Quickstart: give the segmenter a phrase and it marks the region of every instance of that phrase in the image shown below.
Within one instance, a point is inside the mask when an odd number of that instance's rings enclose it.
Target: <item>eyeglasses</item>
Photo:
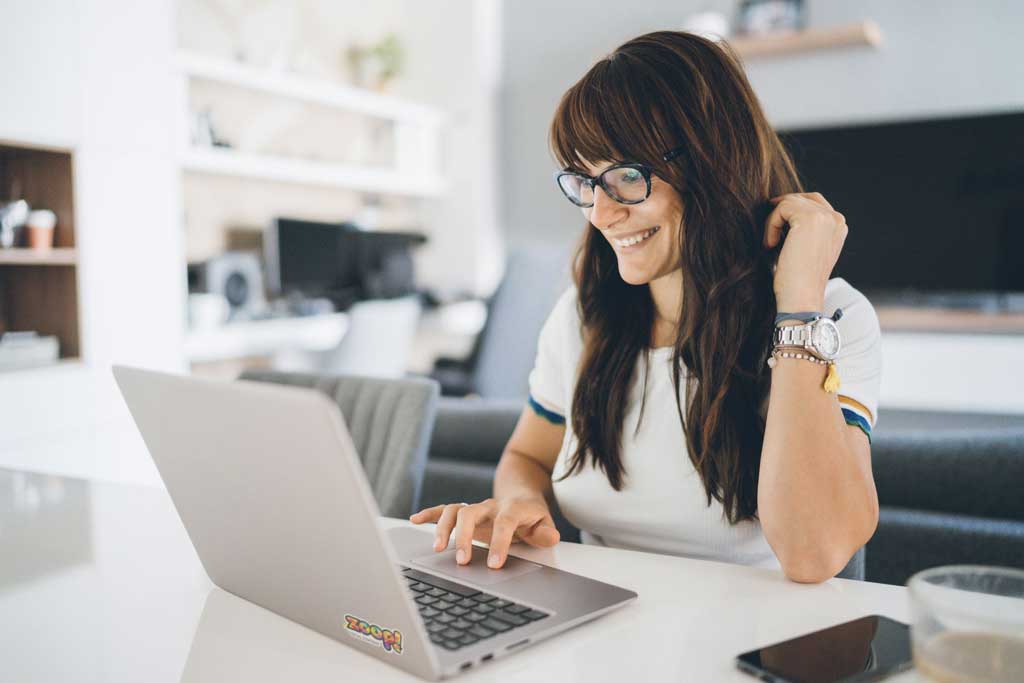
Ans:
[[[651,192],[651,179],[654,169],[646,164],[638,163],[621,163],[610,167],[595,177],[566,170],[555,172],[555,179],[562,193],[575,205],[582,208],[594,207],[594,186],[600,186],[609,197],[622,204],[633,205],[641,203],[648,198]],[[662,154],[662,160],[666,162],[672,161],[683,152],[683,148],[677,148]]]

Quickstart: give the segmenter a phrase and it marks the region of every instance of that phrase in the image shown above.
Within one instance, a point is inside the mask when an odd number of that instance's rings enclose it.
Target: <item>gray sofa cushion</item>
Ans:
[[[902,585],[912,573],[926,567],[952,563],[975,562],[1024,567],[1024,497],[1019,493],[1024,476],[1024,416],[979,415],[883,409],[873,438],[872,459],[881,508],[878,531],[840,576]],[[479,500],[491,496],[494,469],[522,409],[522,401],[443,399],[427,466],[423,505]],[[558,513],[554,519],[565,540],[578,540],[578,531]]]

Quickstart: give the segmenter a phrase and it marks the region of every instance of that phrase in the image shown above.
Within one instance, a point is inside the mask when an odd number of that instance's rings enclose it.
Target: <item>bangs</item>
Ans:
[[[607,161],[612,162],[632,161],[641,162],[657,167],[662,164],[662,155],[670,147],[662,134],[664,130],[662,112],[639,104],[651,100],[643,93],[655,91],[643,64],[629,60],[626,55],[619,54],[600,61],[565,93],[554,115],[550,132],[550,148],[557,162],[562,168],[583,173],[587,172],[585,162]]]

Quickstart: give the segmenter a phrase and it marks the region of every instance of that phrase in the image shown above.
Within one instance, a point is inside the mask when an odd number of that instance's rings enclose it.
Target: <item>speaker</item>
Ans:
[[[246,252],[227,252],[201,263],[189,265],[189,292],[201,292],[223,295],[228,302],[233,315],[256,315],[264,312],[267,306],[264,290],[262,270],[259,258],[254,254]]]

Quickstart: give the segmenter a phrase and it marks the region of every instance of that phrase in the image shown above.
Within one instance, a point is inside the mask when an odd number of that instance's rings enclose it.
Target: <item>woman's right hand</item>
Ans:
[[[471,557],[473,540],[489,543],[488,566],[495,569],[502,567],[507,557],[509,547],[513,541],[520,540],[536,547],[550,547],[559,542],[561,536],[555,527],[548,505],[542,496],[496,500],[491,498],[472,505],[463,503],[444,504],[422,510],[412,515],[409,520],[416,524],[433,522],[437,524],[434,548],[436,553],[448,548],[450,537],[454,534],[457,564],[467,564]]]

